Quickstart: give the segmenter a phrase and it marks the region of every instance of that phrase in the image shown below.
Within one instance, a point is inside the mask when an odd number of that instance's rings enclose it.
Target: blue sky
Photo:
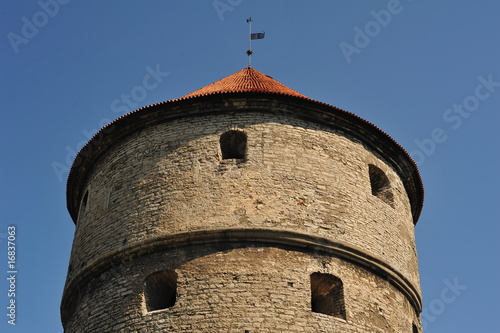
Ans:
[[[348,110],[374,123],[400,143],[418,162],[426,191],[424,209],[416,228],[424,306],[423,321],[427,332],[497,332],[500,290],[498,189],[500,168],[498,124],[500,120],[500,46],[498,42],[500,3],[493,1],[438,0],[326,1],[256,0],[142,1],[120,0],[96,1],[62,0],[20,1],[4,0],[0,6],[1,149],[0,224],[0,277],[7,276],[7,226],[16,226],[16,326],[7,324],[8,280],[0,280],[0,332],[62,332],[59,308],[75,228],[65,207],[65,186],[67,171],[75,152],[104,124],[136,108],[181,96],[246,67],[246,55],[248,26],[244,19],[253,16],[253,32],[266,31],[266,39],[254,41],[253,67],[311,98]],[[122,96],[131,95],[128,103]]]

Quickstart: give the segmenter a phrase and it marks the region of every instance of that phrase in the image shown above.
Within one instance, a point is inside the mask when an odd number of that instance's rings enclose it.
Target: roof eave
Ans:
[[[224,100],[245,97],[270,97],[307,107],[303,110],[315,111],[301,116],[310,120],[328,123],[332,126],[338,127],[338,119],[342,119],[352,125],[349,133],[360,139],[387,159],[398,172],[404,184],[410,198],[414,223],[416,225],[422,209],[424,198],[424,191],[422,181],[416,163],[406,151],[392,137],[370,122],[350,112],[322,102],[316,101],[306,97],[296,96],[272,92],[264,92],[233,91],[229,92],[216,92],[203,95],[183,97],[143,107],[120,117],[98,131],[77,154],[69,172],[67,184],[67,204],[69,213],[76,225],[79,202],[82,194],[78,184],[84,181],[93,165],[103,151],[119,139],[139,129],[162,122],[178,118],[216,112],[212,109],[202,110],[193,107],[187,112],[180,112],[185,104],[200,104],[212,103],[216,100]],[[377,142],[371,142],[359,131],[371,133]],[[334,125],[331,121],[338,118]],[[169,111],[164,110],[166,106]]]

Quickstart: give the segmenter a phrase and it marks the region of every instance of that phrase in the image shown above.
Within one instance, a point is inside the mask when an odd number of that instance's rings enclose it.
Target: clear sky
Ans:
[[[0,216],[0,332],[62,332],[59,309],[75,227],[66,210],[65,189],[68,168],[76,151],[104,124],[139,107],[179,97],[246,67],[248,28],[245,19],[252,15],[254,32],[266,32],[266,39],[254,41],[253,67],[311,98],[348,110],[374,123],[400,143],[418,162],[425,188],[425,204],[416,231],[425,312],[422,316],[427,333],[498,332],[500,286],[499,245],[499,179],[500,66],[499,21],[500,1],[433,0],[331,1],[251,0],[157,1],[3,0],[0,6],[1,153]],[[15,226],[16,262],[16,326],[8,324],[9,289],[7,248],[8,226]],[[144,90],[144,79],[151,84]]]

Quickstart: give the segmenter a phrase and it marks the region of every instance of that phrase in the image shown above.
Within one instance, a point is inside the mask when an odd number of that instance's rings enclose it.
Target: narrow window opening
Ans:
[[[164,309],[171,307],[175,304],[177,291],[177,273],[174,271],[162,271],[150,274],[145,281],[145,298],[147,310],[152,311]]]
[[[312,311],[340,318],[345,320],[346,318],[343,289],[343,284],[341,280],[333,275],[320,273],[312,273],[310,277],[311,287],[311,301]]]
[[[220,136],[220,147],[222,155],[222,159],[244,159],[246,155],[247,138],[246,134],[242,131],[235,130],[231,130],[224,133]]]
[[[414,322],[412,325],[412,333],[418,333],[418,329],[416,325],[415,324]]]
[[[81,202],[79,211],[78,216],[78,221],[80,222],[84,217],[86,212],[88,200],[88,189],[85,193]]]
[[[391,206],[394,207],[394,198],[393,194],[391,190],[390,182],[387,176],[382,170],[375,166],[370,164],[369,167],[369,174],[371,186],[372,194]]]

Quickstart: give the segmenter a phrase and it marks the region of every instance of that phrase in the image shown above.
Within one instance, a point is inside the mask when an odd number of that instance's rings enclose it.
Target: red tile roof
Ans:
[[[198,96],[202,96],[219,93],[238,92],[266,92],[277,93],[305,98],[307,97],[275,80],[271,77],[262,73],[259,71],[252,68],[246,68],[202,88],[181,97],[180,99],[190,98]]]

